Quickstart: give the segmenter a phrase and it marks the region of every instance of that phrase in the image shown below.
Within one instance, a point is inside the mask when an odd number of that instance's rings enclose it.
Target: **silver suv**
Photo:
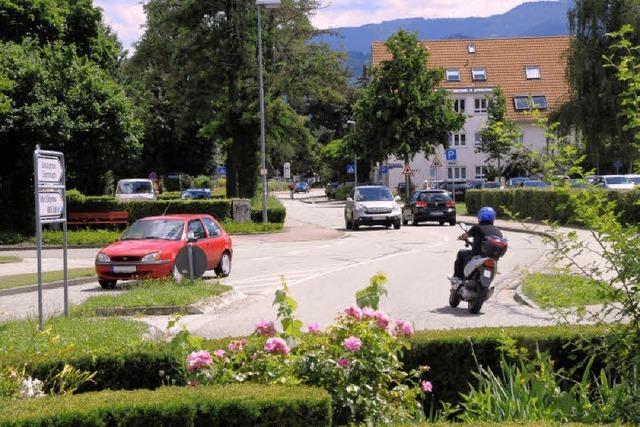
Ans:
[[[393,225],[395,229],[401,229],[402,217],[401,210],[397,203],[398,198],[394,198],[390,190],[384,186],[357,186],[353,191],[347,201],[344,212],[346,228],[356,230],[362,225],[383,225],[387,227]]]

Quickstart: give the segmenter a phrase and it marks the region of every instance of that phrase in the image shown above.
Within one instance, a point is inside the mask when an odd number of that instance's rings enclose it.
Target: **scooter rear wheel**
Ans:
[[[454,308],[459,306],[458,305],[460,304],[461,298],[457,290],[451,289],[449,299],[449,305]]]

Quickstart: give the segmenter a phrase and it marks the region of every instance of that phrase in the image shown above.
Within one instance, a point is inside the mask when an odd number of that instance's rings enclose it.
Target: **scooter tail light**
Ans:
[[[494,259],[489,258],[485,260],[483,264],[486,267],[494,269],[496,263]]]

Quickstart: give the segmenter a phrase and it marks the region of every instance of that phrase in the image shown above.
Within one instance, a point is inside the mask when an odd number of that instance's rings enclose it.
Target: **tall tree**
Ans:
[[[628,142],[632,140],[620,116],[621,106],[618,99],[625,87],[616,77],[614,68],[606,68],[604,56],[608,54],[610,40],[607,34],[620,30],[624,24],[631,24],[636,29],[627,37],[634,46],[640,44],[640,3],[636,0],[577,0],[569,14],[570,31],[574,34],[568,67],[568,74],[572,90],[572,102],[564,108],[563,125],[575,124],[585,139],[589,164],[602,172],[613,169],[613,160],[617,158],[625,162],[633,157],[633,148]]]
[[[145,5],[147,13],[147,29],[128,68],[131,81],[140,79],[138,97],[144,105],[147,134],[145,141],[145,158],[147,163],[162,160],[162,167],[172,167],[201,172],[205,167],[215,144],[225,149],[227,156],[227,193],[231,196],[251,197],[255,192],[259,160],[259,131],[257,69],[257,21],[255,0],[186,0],[152,0]],[[308,42],[315,33],[308,16],[318,7],[317,0],[284,0],[281,8],[267,12],[263,23],[265,54],[265,96],[267,128],[267,145],[272,165],[292,155],[302,157],[314,152],[315,138],[308,128],[309,105],[314,102],[331,102],[343,99],[346,86],[346,74],[341,68],[341,58],[325,46]]]
[[[428,53],[420,44],[416,35],[402,30],[388,39],[386,46],[392,58],[373,69],[371,81],[362,90],[361,94],[354,107],[354,114],[357,125],[357,132],[353,144],[358,154],[363,154],[373,161],[381,161],[392,155],[408,163],[418,152],[432,153],[438,144],[447,144],[448,134],[461,128],[465,121],[464,116],[454,111],[452,102],[447,91],[439,86],[443,79],[443,70],[428,68]]]
[[[480,143],[476,148],[476,152],[482,153],[486,155],[488,160],[495,160],[497,163],[497,170],[500,175],[502,172],[502,161],[507,154],[509,154],[521,135],[521,133],[514,121],[510,120],[507,115],[506,99],[501,89],[498,86],[488,98],[488,104],[487,109],[488,115],[488,119],[486,123],[481,129],[480,133],[481,139]]]

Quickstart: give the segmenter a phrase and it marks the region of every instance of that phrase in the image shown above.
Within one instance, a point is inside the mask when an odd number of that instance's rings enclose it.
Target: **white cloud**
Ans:
[[[94,5],[101,7],[104,11],[104,17],[105,23],[111,27],[117,34],[125,49],[129,49],[133,43],[137,41],[141,37],[144,32],[142,26],[145,22],[145,14],[143,8],[142,3],[136,0],[95,0]]]
[[[469,1],[447,0],[371,0],[367,1],[361,0],[322,0],[322,6],[312,20],[315,26],[322,28],[332,28],[346,26],[358,26],[370,23],[376,23],[395,19],[419,17],[428,18],[446,18],[475,16],[482,17],[504,13],[516,6],[527,1],[540,1],[538,0],[479,0]]]

